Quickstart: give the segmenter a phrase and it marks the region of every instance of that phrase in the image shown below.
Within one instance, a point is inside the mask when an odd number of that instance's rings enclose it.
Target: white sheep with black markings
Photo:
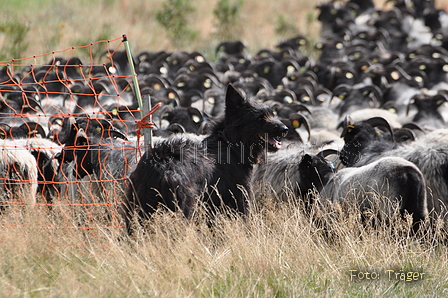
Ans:
[[[60,190],[60,183],[66,181],[59,169],[59,162],[57,158],[63,147],[48,139],[42,138],[22,138],[10,141],[27,149],[33,156],[36,160],[38,172],[37,181],[38,179],[38,191],[45,199],[48,204],[51,204],[56,197],[59,196]]]
[[[30,152],[24,147],[17,144],[10,140],[0,140],[0,188],[1,206],[3,207],[16,204],[32,205],[36,203],[36,194],[38,185],[37,180],[37,165],[36,160]]]

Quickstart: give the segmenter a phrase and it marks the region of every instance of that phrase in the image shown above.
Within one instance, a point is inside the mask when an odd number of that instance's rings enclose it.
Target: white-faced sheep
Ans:
[[[37,165],[36,160],[28,150],[28,149],[17,144],[10,140],[0,140],[0,194],[3,206],[18,204],[32,205],[36,203],[36,194],[38,185],[37,180],[38,180]]]

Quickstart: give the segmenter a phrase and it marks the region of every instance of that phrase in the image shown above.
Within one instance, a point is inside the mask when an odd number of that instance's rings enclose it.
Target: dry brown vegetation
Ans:
[[[67,225],[67,212],[62,216],[51,216],[44,210],[29,210],[25,212],[4,214],[10,223],[0,229],[1,244],[0,291],[5,297],[133,297],[292,297],[304,296],[339,297],[354,295],[400,297],[408,296],[423,297],[446,296],[448,280],[448,252],[446,246],[438,243],[429,235],[415,237],[407,234],[408,225],[397,218],[392,218],[392,224],[364,228],[356,211],[338,215],[337,208],[331,212],[319,210],[311,217],[304,214],[296,203],[285,202],[276,206],[272,202],[254,212],[247,219],[218,216],[213,229],[206,226],[200,213],[189,223],[180,214],[158,213],[149,224],[147,233],[140,230],[130,237],[122,233],[124,229],[78,228],[78,218]],[[359,271],[379,274],[379,279],[359,280]],[[407,276],[402,280],[402,273],[412,272],[417,278]]]
[[[64,206],[49,212],[45,208],[7,211],[2,214],[0,233],[0,292],[2,297],[293,297],[306,296],[329,297],[361,296],[404,297],[421,297],[448,296],[448,247],[441,242],[437,233],[413,236],[408,233],[409,225],[397,217],[392,218],[390,224],[364,228],[358,212],[337,213],[338,209],[317,209],[313,216],[306,215],[295,201],[278,204],[264,202],[247,219],[219,217],[213,229],[207,227],[199,214],[190,223],[175,213],[158,214],[149,224],[147,232],[139,231],[130,238],[121,227],[104,228],[107,222],[93,221],[88,229],[79,221],[83,219],[73,208]],[[134,52],[144,51],[175,50],[154,16],[163,1],[111,0],[86,1],[27,0],[6,2],[1,13],[3,19],[29,23],[30,30],[25,38],[29,45],[23,56],[32,56],[127,34]],[[319,30],[314,8],[318,1],[267,1],[246,0],[242,15],[242,37],[253,52],[262,47],[273,47],[281,37],[275,34],[275,18],[280,14],[292,20],[298,32],[317,39]],[[212,11],[215,1],[193,0],[196,10],[192,26],[201,30],[200,38],[184,50],[200,49],[210,53],[218,40],[211,37],[213,29]],[[379,274],[380,278],[368,280],[350,276],[360,271]],[[410,281],[401,280],[402,272],[417,272],[422,279]],[[0,34],[0,46],[9,42]],[[448,5],[448,1],[437,1],[440,7]]]
[[[42,54],[58,50],[62,50],[75,46],[85,45],[98,40],[118,38],[123,34],[127,34],[133,51],[137,53],[143,50],[155,51],[166,50],[170,51],[182,49],[175,48],[167,37],[164,29],[156,20],[156,14],[162,7],[164,1],[124,0],[66,1],[45,0],[39,1],[22,0],[3,2],[0,14],[2,18],[0,24],[25,24],[29,28],[24,41],[28,46],[20,57],[5,57],[5,60]],[[273,48],[280,39],[290,37],[297,34],[305,35],[312,41],[318,40],[320,25],[317,19],[317,12],[315,8],[319,1],[292,1],[288,0],[272,1],[245,0],[238,19],[239,38],[247,42],[249,51],[254,53],[263,48]],[[196,40],[186,45],[182,50],[200,50],[212,59],[214,47],[220,42],[219,36],[214,35],[216,24],[213,14],[217,1],[193,0],[189,1],[195,8],[195,12],[188,16],[189,24],[193,29],[200,31]],[[280,16],[290,25],[290,29],[285,31],[283,36],[276,32]],[[0,33],[0,46],[4,47],[11,42],[11,37],[4,33]],[[438,0],[437,7],[444,8],[448,7],[448,0]],[[384,0],[376,0],[377,7],[383,7]]]

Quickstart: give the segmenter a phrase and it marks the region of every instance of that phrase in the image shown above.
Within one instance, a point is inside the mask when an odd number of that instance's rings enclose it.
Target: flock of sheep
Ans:
[[[292,199],[303,201],[306,209],[311,208],[315,202],[349,204],[355,200],[363,210],[380,200],[384,213],[389,214],[396,205],[403,214],[410,213],[416,225],[428,217],[444,219],[448,202],[448,108],[448,19],[444,12],[437,9],[432,1],[417,0],[395,1],[391,9],[376,8],[371,0],[322,2],[317,8],[322,28],[320,39],[313,45],[320,56],[316,58],[302,54],[309,41],[301,35],[282,41],[273,49],[262,49],[254,55],[247,54],[247,45],[241,41],[224,41],[215,48],[220,57],[211,63],[199,52],[156,52],[144,51],[135,56],[134,63],[142,96],[149,95],[153,104],[161,103],[161,108],[153,114],[155,143],[182,132],[191,139],[201,140],[211,132],[215,123],[225,112],[225,90],[229,83],[247,98],[267,105],[273,109],[275,116],[289,128],[281,149],[274,153],[268,153],[252,169],[252,183],[256,200],[268,196],[280,201]],[[6,65],[0,72],[0,116],[2,200],[5,206],[18,203],[33,204],[42,197],[49,206],[64,200],[70,203],[92,203],[97,201],[119,204],[124,196],[128,178],[137,165],[143,153],[138,144],[136,120],[141,117],[132,82],[126,51],[110,51],[104,66],[85,66],[79,58],[55,58],[47,66],[24,68],[21,72],[11,73]]]

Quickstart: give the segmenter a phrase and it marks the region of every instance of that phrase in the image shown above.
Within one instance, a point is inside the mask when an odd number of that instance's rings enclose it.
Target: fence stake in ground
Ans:
[[[124,33],[123,38],[123,42],[125,46],[132,77],[135,93],[140,110],[141,119],[143,120],[144,116],[151,110],[151,101],[149,93],[146,99],[142,101],[137,75],[135,71],[132,55],[128,41],[126,36]],[[145,151],[146,151],[153,146],[152,139],[152,129],[143,129]],[[150,120],[152,123],[151,119]]]

